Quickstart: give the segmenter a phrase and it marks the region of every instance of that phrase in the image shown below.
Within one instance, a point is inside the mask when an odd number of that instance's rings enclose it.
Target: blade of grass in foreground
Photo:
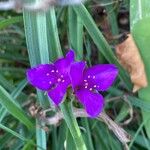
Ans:
[[[65,123],[65,122],[64,120],[60,126],[58,133],[57,147],[57,150],[63,150],[64,148],[64,143],[66,139],[66,133],[69,131]]]
[[[122,80],[123,80],[129,90],[132,87],[129,77],[125,71],[122,67],[117,60],[117,59],[114,55],[112,50],[111,49],[109,45],[98,28],[95,23],[91,16],[87,10],[82,4],[81,6],[73,7],[78,16],[80,17],[83,23],[87,30],[94,42],[97,46],[98,48],[104,56],[108,61],[108,62],[116,64],[119,69],[119,75]]]
[[[69,130],[68,130],[66,134],[67,134],[66,141],[65,149],[68,150],[72,149],[70,150],[76,150],[76,148],[71,134]]]
[[[15,87],[15,86],[8,82],[9,81],[5,78],[4,77],[4,76],[0,74],[0,85],[4,87],[7,91],[12,92],[12,91]]]
[[[10,94],[13,99],[15,100],[21,93],[24,87],[26,86],[27,82],[28,81],[24,80],[20,82],[16,88],[14,88],[14,89],[11,94]],[[5,107],[2,107],[0,110],[0,115],[1,113],[0,118],[0,122],[1,122],[7,113],[7,109],[6,111]],[[19,109],[20,108],[19,104],[15,101],[14,102],[18,107],[19,105]]]
[[[68,104],[65,100],[65,103],[64,101],[62,105],[61,103],[61,110],[64,116],[65,122],[66,120],[67,125],[70,130],[70,132],[74,140],[76,147],[77,150],[87,150],[84,142],[79,128],[75,117],[73,114],[72,109],[72,105],[69,101]]]
[[[9,133],[10,133],[14,136],[24,141],[28,140],[26,139],[22,136],[19,134],[15,132],[9,128],[1,124],[0,123],[0,128],[8,132]]]
[[[62,56],[62,52],[60,43],[58,33],[57,23],[56,18],[55,11],[54,7],[50,7],[52,8],[48,11],[47,16],[47,36],[48,40],[49,52],[51,61],[53,61],[58,57]]]
[[[46,21],[46,14],[39,14],[31,12],[24,11],[24,23],[25,29],[26,39],[28,50],[29,55],[30,63],[32,67],[37,65],[41,63],[47,63],[49,62],[48,49],[47,40]],[[46,150],[46,134],[44,130],[40,128],[36,128],[36,141],[39,146]],[[41,96],[39,97],[38,98],[43,107],[48,103],[45,103],[46,99],[44,97],[43,92],[42,94],[39,90],[37,94]],[[45,40],[46,40],[46,42],[42,41]],[[37,123],[40,123],[38,120]],[[43,31],[41,32],[40,30],[41,30]],[[41,29],[39,28],[43,28]],[[41,39],[40,37],[41,35]],[[37,149],[39,149],[38,147]]]
[[[89,125],[88,119],[86,118],[82,118],[81,123],[82,125],[85,129],[85,134],[83,134],[83,137],[87,147],[91,150],[94,150],[94,148],[91,135],[91,131]]]
[[[7,91],[2,87],[0,85],[0,102],[2,105],[2,106],[6,108],[8,112],[9,112],[16,118],[21,122],[29,128],[27,129],[33,129],[33,125],[34,126],[32,122],[25,114],[23,110],[16,105],[13,101],[14,101]]]
[[[77,60],[82,60],[83,56],[83,24],[81,19],[75,12],[71,6],[68,9],[68,22],[69,34],[68,39],[70,43],[70,47],[74,49],[76,53]]]
[[[44,63],[49,63],[49,51],[51,55],[52,53],[54,58],[56,54],[58,56],[62,55],[62,54],[58,37],[58,33],[56,29],[57,28],[56,24],[55,11],[53,7],[48,13],[44,12],[39,13],[25,12],[24,13],[25,28],[27,43],[29,55],[31,66],[36,66],[37,64]],[[37,145],[39,145],[43,148],[46,149],[46,134],[44,130],[40,128],[39,127],[36,131],[36,135]],[[38,89],[38,97],[43,107],[46,107],[47,102],[46,99],[47,99]],[[49,41],[49,36],[51,36],[50,40],[52,40],[49,43],[48,39]],[[52,34],[48,36],[47,32],[48,30],[49,32],[48,33]],[[48,50],[49,46],[52,49]],[[55,55],[55,50],[57,50],[57,51]],[[37,123],[40,123],[38,120]],[[53,54],[52,52],[53,49]]]
[[[34,146],[36,146],[41,150],[45,150],[43,148],[38,145],[35,145],[33,141],[24,137],[16,132],[5,126],[1,124],[0,123],[0,128],[11,134],[16,137],[23,141],[27,142]]]
[[[136,43],[139,48],[143,61],[145,65],[145,70],[147,75],[148,81],[148,87],[144,88],[139,91],[139,97],[144,101],[150,104],[150,51],[149,53],[150,43],[149,41],[150,37],[150,29],[149,31],[150,23],[150,1],[148,0],[131,0],[130,3],[130,21],[131,31]],[[145,126],[148,137],[150,138],[150,113],[146,111],[142,111],[143,118],[144,122],[147,121],[144,126]]]

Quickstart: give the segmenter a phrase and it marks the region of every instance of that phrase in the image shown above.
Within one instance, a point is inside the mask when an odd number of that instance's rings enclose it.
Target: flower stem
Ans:
[[[64,116],[64,118],[69,129],[74,140],[76,147],[77,150],[87,150],[87,149],[83,140],[80,130],[74,115],[73,114],[71,102],[69,102],[65,101],[60,107],[62,112]]]

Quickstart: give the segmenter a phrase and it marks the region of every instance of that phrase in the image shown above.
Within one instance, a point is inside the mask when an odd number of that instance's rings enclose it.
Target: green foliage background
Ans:
[[[56,150],[61,150],[65,149],[70,150],[76,149],[76,145],[80,149],[86,149],[79,144],[85,144],[88,150],[120,150],[125,148],[122,144],[103,122],[87,118],[81,118],[76,121],[70,114],[68,105],[61,106],[62,111],[66,114],[66,118],[57,126],[48,126],[48,132],[42,128],[43,124],[29,114],[29,107],[36,102],[40,106],[44,109],[50,108],[50,102],[43,92],[36,90],[26,83],[26,69],[41,63],[48,63],[65,54],[67,49],[72,48],[76,51],[78,61],[85,58],[90,66],[96,63],[113,63],[117,65],[119,69],[119,76],[114,86],[104,93],[106,102],[105,107],[105,111],[119,124],[125,121],[130,115],[131,110],[133,110],[133,116],[131,122],[127,125],[122,126],[132,137],[131,142],[128,144],[130,149],[137,150],[150,150],[150,136],[149,119],[150,113],[149,86],[145,89],[140,90],[139,93],[132,94],[132,85],[128,74],[119,63],[114,53],[113,47],[120,41],[116,40],[109,41],[104,35],[107,33],[102,32],[102,24],[95,19],[93,11],[93,2],[89,1],[85,5],[75,6],[50,8],[47,12],[33,12],[25,11],[19,14],[13,11],[1,12],[0,21],[0,149],[4,150],[8,149],[13,150],[30,150],[34,149],[43,150],[49,149]],[[103,0],[101,3],[97,2],[106,12],[106,17],[109,24],[111,34],[114,36],[127,32],[118,27],[118,16],[121,8],[130,13],[129,19],[130,21],[130,30],[140,50],[144,62],[146,66],[146,71],[149,82],[150,64],[149,46],[150,33],[149,29],[150,21],[150,4],[149,0],[124,0],[120,2],[111,0]],[[83,139],[78,141],[75,146],[73,134],[80,134],[81,131]],[[102,18],[100,14],[98,20]],[[113,97],[117,100],[112,100]],[[69,120],[71,121],[69,125]]]

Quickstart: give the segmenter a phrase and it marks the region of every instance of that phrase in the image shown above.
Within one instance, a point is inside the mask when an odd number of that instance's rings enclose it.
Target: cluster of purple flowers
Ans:
[[[66,57],[60,58],[56,60],[53,64],[41,64],[34,68],[28,69],[27,72],[27,78],[30,83],[37,88],[42,90],[47,91],[48,95],[53,102],[57,105],[61,103],[66,92],[68,87],[71,86],[77,99],[82,103],[90,117],[96,117],[102,111],[104,104],[104,100],[103,96],[97,91],[105,91],[111,86],[115,79],[118,74],[118,70],[116,66],[112,64],[108,64],[96,65],[92,67],[88,68],[85,61],[78,61],[80,62],[75,61],[75,55],[73,50],[70,50],[66,55]]]

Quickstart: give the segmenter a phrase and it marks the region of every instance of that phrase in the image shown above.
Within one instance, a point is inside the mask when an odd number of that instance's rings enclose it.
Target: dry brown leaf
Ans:
[[[128,34],[128,38],[123,42],[122,43],[117,45],[116,48],[116,53],[119,60],[123,67],[129,72],[131,79],[132,83],[134,84],[133,91],[134,92],[135,92],[140,89],[147,86],[148,84],[146,75],[144,65],[142,60],[138,49],[131,35],[132,34]]]

